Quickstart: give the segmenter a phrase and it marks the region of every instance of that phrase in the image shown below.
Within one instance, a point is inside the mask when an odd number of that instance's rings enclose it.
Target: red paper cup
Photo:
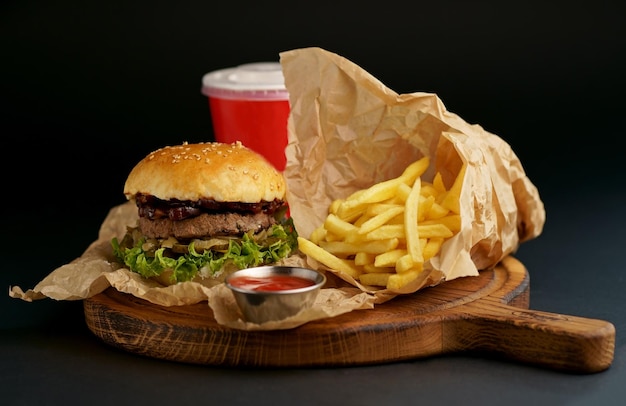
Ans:
[[[236,67],[210,72],[202,77],[202,93],[208,96],[210,112],[216,141],[227,143],[238,141],[267,158],[278,170],[283,171],[286,165],[285,148],[287,144],[287,122],[290,110],[288,93],[285,87],[281,67],[278,62],[261,62],[241,65]]]

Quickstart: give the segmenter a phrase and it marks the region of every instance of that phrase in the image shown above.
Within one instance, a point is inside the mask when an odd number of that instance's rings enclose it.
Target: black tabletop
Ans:
[[[347,6],[317,7],[305,15],[289,11],[289,5],[271,9],[250,2],[246,16],[235,24],[229,17],[241,11],[232,5],[175,7],[141,1],[122,7],[66,1],[52,2],[3,2],[0,16],[2,131],[3,214],[2,285],[31,288],[55,268],[78,257],[95,237],[108,209],[121,202],[124,178],[138,159],[159,146],[185,141],[209,141],[213,137],[206,98],[200,93],[201,75],[212,70],[258,60],[277,60],[279,51],[313,45],[332,50],[358,63],[398,92],[426,91],[438,93],[450,111],[503,137],[518,155],[545,204],[547,219],[542,235],[522,245],[515,254],[530,272],[530,309],[609,321],[616,327],[614,361],[606,371],[592,374],[565,373],[483,354],[455,354],[377,365],[323,368],[248,369],[190,365],[149,358],[109,347],[86,328],[81,301],[40,300],[30,303],[5,296],[0,299],[0,395],[6,404],[313,404],[317,405],[446,404],[519,404],[618,405],[626,401],[626,252],[626,197],[623,140],[626,135],[623,98],[626,46],[620,6],[543,5],[540,12],[529,4],[514,11],[498,10],[496,5],[430,4],[408,13],[393,5],[357,13]],[[278,15],[281,23],[260,23]],[[323,20],[333,29],[320,29]]]

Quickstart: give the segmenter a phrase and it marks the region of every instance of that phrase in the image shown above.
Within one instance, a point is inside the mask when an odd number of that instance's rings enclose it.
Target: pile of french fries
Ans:
[[[465,170],[464,165],[452,185],[446,190],[440,173],[436,174],[431,182],[422,181],[421,177],[429,167],[430,161],[427,156],[409,165],[399,177],[375,184],[368,188],[357,191],[345,199],[338,199],[332,202],[324,223],[314,230],[309,239],[298,237],[300,251],[332,270],[345,273],[364,285],[397,290],[416,279],[424,269],[425,263],[438,254],[444,242],[459,232],[461,227],[460,204],[461,188]]]

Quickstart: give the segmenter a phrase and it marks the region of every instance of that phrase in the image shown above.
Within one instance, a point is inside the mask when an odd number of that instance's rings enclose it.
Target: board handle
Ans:
[[[456,318],[451,318],[444,325],[444,351],[477,351],[493,354],[522,362],[575,373],[594,373],[608,369],[613,360],[615,343],[615,326],[606,321],[518,308],[494,301],[479,300],[465,305],[463,311],[459,311]]]

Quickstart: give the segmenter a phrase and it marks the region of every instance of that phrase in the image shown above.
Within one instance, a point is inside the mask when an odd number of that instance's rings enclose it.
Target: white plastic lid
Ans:
[[[288,93],[284,84],[284,79],[280,63],[276,62],[259,62],[240,65],[236,67],[219,70],[205,74],[202,79],[202,93],[210,97],[214,97],[231,99],[270,100],[288,100]]]

